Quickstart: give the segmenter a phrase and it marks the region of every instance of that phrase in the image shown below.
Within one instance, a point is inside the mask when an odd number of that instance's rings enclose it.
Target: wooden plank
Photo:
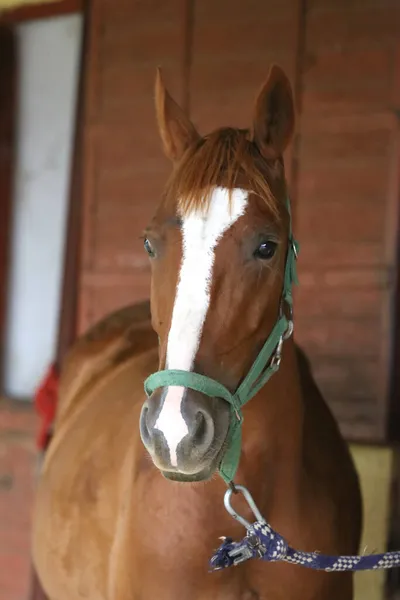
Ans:
[[[16,45],[13,31],[7,27],[0,25],[0,79],[1,83],[0,90],[0,337],[4,341],[5,332],[8,279],[10,256],[11,224],[13,192],[13,173],[14,169],[16,112],[17,79],[16,81],[17,68]],[[4,344],[0,344],[0,390],[2,390],[3,382]]]
[[[187,84],[190,61],[187,56],[191,43],[191,34],[188,29],[191,18],[189,0],[151,0],[144,2],[98,0],[91,3],[91,38],[87,54],[87,81],[83,151],[83,209],[79,304],[79,332],[96,320],[127,301],[133,302],[149,296],[149,273],[140,266],[146,261],[139,235],[144,226],[149,222],[170,170],[170,165],[163,155],[154,112],[154,86],[156,67],[162,65],[169,90],[178,101],[188,104]],[[101,282],[110,281],[123,271],[133,283],[109,290],[105,295]],[[87,273],[91,274],[91,283],[87,286]]]
[[[290,146],[284,157],[286,176],[291,203],[292,217],[292,228],[297,229],[298,190],[300,161],[301,137],[301,121],[303,98],[303,67],[305,58],[306,42],[306,34],[307,0],[298,0],[295,6],[296,12],[296,40],[295,45],[296,51],[294,75],[293,89],[294,95],[296,120],[295,121],[295,132],[294,137]]]
[[[77,336],[77,313],[79,286],[80,245],[82,214],[82,154],[84,119],[86,53],[90,32],[90,12],[86,9],[84,19],[83,38],[81,44],[81,51],[79,81],[78,87],[77,110],[75,119],[74,146],[70,185],[66,243],[64,257],[64,266],[58,334],[56,362],[61,363],[66,353]]]
[[[391,333],[394,341],[391,356],[385,355],[386,360],[390,361],[391,369],[391,388],[390,401],[387,419],[389,431],[389,440],[399,442],[400,440],[400,371],[399,367],[400,361],[400,242],[399,238],[400,224],[400,217],[398,213],[390,216],[398,226],[395,228],[396,242],[396,273],[395,296],[394,307],[390,309],[394,313],[393,324],[388,321],[388,315],[385,315],[385,322],[391,329]],[[391,197],[394,210],[398,211],[398,204],[400,196],[400,127],[397,127],[394,150],[392,161],[390,184],[389,193]],[[387,227],[389,232],[390,222],[388,217]],[[400,470],[399,468],[398,478],[400,483]]]
[[[60,0],[44,3],[23,5],[17,8],[11,9],[2,9],[0,5],[0,22],[7,24],[16,24],[21,22],[52,17],[81,12],[84,10],[84,0]]]
[[[301,244],[299,270],[301,286],[296,314],[297,339],[308,351],[320,386],[347,437],[377,441],[388,441],[387,423],[392,421],[389,411],[391,372],[394,368],[393,343],[395,289],[398,276],[398,201],[399,183],[398,124],[395,110],[398,94],[395,79],[398,42],[396,35],[399,12],[398,2],[370,0],[366,3],[325,0],[315,0],[307,3],[305,60],[303,66],[303,83],[296,233]],[[354,374],[346,380],[338,381],[334,367],[341,358],[349,365],[348,373]],[[375,363],[375,368],[366,372],[365,356]],[[318,318],[309,318],[318,312]]]

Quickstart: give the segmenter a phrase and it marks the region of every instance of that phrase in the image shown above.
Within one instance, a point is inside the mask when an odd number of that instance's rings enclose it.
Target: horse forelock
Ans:
[[[164,197],[164,204],[169,205],[174,204],[182,217],[194,212],[207,213],[210,206],[212,194],[217,187],[222,187],[228,191],[231,199],[234,189],[246,187],[251,192],[262,198],[274,218],[279,219],[281,199],[274,195],[268,181],[267,174],[268,168],[255,144],[251,141],[248,130],[231,128],[221,128],[201,138],[189,148],[173,172],[166,186]]]

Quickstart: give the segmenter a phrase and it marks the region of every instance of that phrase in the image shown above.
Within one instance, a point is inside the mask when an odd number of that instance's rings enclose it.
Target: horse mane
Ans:
[[[271,190],[266,178],[267,166],[257,147],[249,138],[249,129],[221,128],[201,138],[194,144],[190,146],[173,172],[166,185],[164,201],[178,203],[178,207],[183,217],[194,211],[207,211],[213,189],[217,186],[223,186],[231,192],[238,187],[243,187],[238,183],[238,179],[246,178],[249,189],[261,197],[276,218],[279,218],[278,203]]]

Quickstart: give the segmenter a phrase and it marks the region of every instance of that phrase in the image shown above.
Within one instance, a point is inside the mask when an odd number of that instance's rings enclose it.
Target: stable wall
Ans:
[[[295,293],[295,335],[310,357],[318,381],[346,436],[352,440],[379,441],[386,440],[395,313],[393,309],[397,276],[396,244],[398,219],[399,143],[397,110],[400,106],[400,43],[398,37],[400,4],[392,0],[250,0],[175,0],[142,2],[99,0],[91,5],[91,25],[86,84],[87,91],[84,136],[83,240],[80,285],[78,330],[82,331],[114,308],[149,297],[150,268],[139,236],[152,215],[170,168],[163,156],[155,122],[153,89],[156,65],[162,65],[169,89],[188,109],[202,133],[222,125],[249,126],[253,99],[273,61],[284,66],[295,87],[298,106],[297,136],[285,159],[294,210],[295,232],[301,244],[299,266],[300,286]]]
[[[386,387],[393,321],[390,309],[397,272],[394,249],[397,221],[397,126],[396,112],[400,104],[399,3],[394,0],[251,0],[246,3],[235,0],[146,0],[94,0],[92,4],[86,83],[87,92],[84,123],[83,238],[79,301],[79,331],[119,306],[148,297],[149,271],[139,235],[154,210],[170,167],[161,152],[154,116],[153,82],[156,65],[162,64],[168,85],[175,96],[187,105],[202,132],[223,124],[247,125],[254,95],[274,59],[285,67],[296,86],[300,117],[295,145],[288,154],[288,173],[295,212],[295,229],[302,246],[299,267],[301,286],[296,292],[296,335],[309,353],[319,381],[347,435],[385,440]],[[36,420],[25,403],[3,404],[0,414],[0,600],[19,600],[26,597],[29,569],[29,517],[32,498]],[[353,447],[363,478],[367,497],[365,541],[370,549],[383,547],[388,514],[391,456],[386,450]],[[367,590],[375,600],[383,582],[380,575],[372,574],[358,579],[361,600],[367,600]]]

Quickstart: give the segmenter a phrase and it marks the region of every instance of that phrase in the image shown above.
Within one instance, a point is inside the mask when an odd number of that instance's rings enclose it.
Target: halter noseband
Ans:
[[[226,400],[230,405],[231,412],[230,423],[225,451],[218,471],[224,480],[228,484],[233,480],[239,463],[241,448],[241,434],[243,419],[241,408],[258,393],[280,366],[283,342],[293,334],[292,308],[293,304],[292,285],[298,283],[296,268],[296,261],[299,251],[299,247],[292,234],[292,222],[289,198],[286,203],[289,214],[289,235],[283,287],[279,318],[276,323],[246,376],[233,394],[222,384],[206,376],[192,372],[179,370],[163,370],[152,374],[144,381],[144,388],[148,398],[157,388],[169,386],[180,386],[191,389],[211,397],[217,397]],[[289,309],[289,318],[285,317],[284,307],[285,303]]]

